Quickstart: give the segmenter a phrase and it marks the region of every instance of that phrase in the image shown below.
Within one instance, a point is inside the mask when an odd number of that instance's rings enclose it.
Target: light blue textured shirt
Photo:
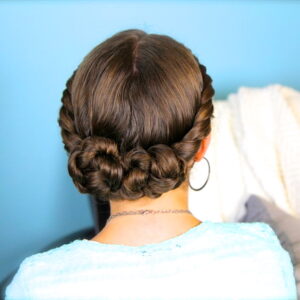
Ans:
[[[251,223],[228,223],[205,221],[182,234],[162,242],[149,244],[141,246],[133,246],[101,243],[84,239],[78,240],[44,252],[35,254],[24,259],[10,284],[6,290],[6,300],[17,299],[23,300],[60,299],[151,300],[167,299],[178,300],[191,300],[195,299],[210,300],[296,300],[296,284],[291,259],[288,252],[281,245],[271,226],[261,222]]]

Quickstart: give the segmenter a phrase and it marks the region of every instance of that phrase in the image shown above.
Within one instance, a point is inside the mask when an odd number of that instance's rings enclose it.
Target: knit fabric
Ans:
[[[216,300],[240,300],[244,299],[253,300],[297,300],[296,288],[291,259],[287,251],[282,247],[273,229],[265,223],[260,222],[250,223],[231,223],[205,221],[182,234],[162,242],[149,244],[141,246],[133,246],[101,243],[84,239],[71,242],[45,252],[35,254],[24,259],[10,284],[6,290],[6,300],[17,299],[27,300],[32,299],[64,299],[147,300],[172,299],[191,300],[195,299]]]
[[[211,168],[210,177],[205,187],[201,192],[201,198],[210,201],[199,201],[199,192],[189,189],[189,205],[190,209],[198,219],[222,222],[237,222],[246,212],[245,204],[250,195],[254,194],[263,199],[275,204],[283,211],[294,216],[300,216],[300,91],[280,84],[272,84],[262,87],[256,87],[240,86],[236,92],[230,93],[226,99],[214,101],[215,116],[212,120],[212,128],[211,141],[205,156],[209,160]],[[208,166],[204,159],[193,165],[192,171],[195,175],[191,182],[192,186],[199,187],[204,183],[208,175]]]

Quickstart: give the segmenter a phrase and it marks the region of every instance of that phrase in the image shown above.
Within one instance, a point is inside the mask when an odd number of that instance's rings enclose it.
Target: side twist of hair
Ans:
[[[211,77],[206,73],[206,68],[188,48],[166,35],[149,34],[137,29],[131,29],[116,34],[97,46],[90,52],[68,80],[62,96],[58,122],[60,127],[65,150],[69,153],[68,170],[78,191],[94,195],[103,200],[133,200],[146,196],[154,199],[168,191],[179,187],[186,179],[193,164],[193,159],[198,150],[202,140],[211,133],[211,120],[214,116],[212,98],[214,94]]]

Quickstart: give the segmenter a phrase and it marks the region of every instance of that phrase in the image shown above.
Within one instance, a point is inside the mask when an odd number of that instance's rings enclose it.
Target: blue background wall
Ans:
[[[277,83],[300,89],[300,33],[300,3],[296,1],[117,1],[14,1],[0,1],[1,66],[0,71],[0,131],[1,135],[0,212],[0,281],[4,279],[16,269],[24,258],[39,251],[56,240],[79,230],[93,226],[92,216],[87,196],[78,192],[67,172],[67,156],[64,150],[57,121],[62,91],[68,78],[84,57],[94,46],[118,31],[131,28],[140,28],[149,33],[167,34],[177,39],[193,50],[203,64],[207,66],[207,70],[213,79],[216,92],[215,99],[225,99],[230,92],[235,92],[241,86],[261,86]]]

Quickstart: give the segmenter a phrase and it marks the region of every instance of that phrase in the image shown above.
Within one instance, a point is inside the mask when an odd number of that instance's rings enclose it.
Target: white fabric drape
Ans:
[[[189,190],[189,207],[196,217],[202,220],[233,222],[238,220],[245,212],[244,205],[250,194],[255,194],[274,203],[283,210],[294,216],[300,215],[300,92],[292,88],[278,84],[274,84],[259,88],[247,87],[240,87],[236,93],[231,93],[226,100],[214,100],[215,117],[212,121],[212,136],[210,145],[205,155],[209,161],[211,168],[210,178],[206,186],[200,191]],[[206,181],[208,169],[204,159],[194,165],[190,179],[192,186],[199,187]]]

